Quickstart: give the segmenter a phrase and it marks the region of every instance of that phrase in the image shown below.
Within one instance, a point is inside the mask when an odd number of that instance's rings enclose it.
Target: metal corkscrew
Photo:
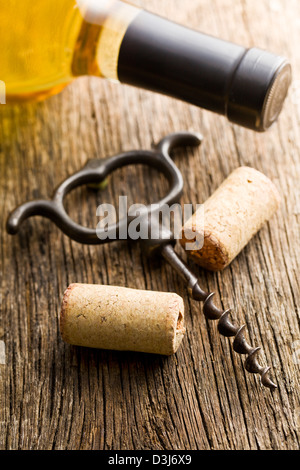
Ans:
[[[260,348],[252,348],[247,342],[244,335],[245,326],[239,327],[232,324],[229,318],[230,310],[224,311],[217,308],[213,302],[214,293],[208,293],[202,290],[196,277],[175,251],[176,240],[174,234],[167,228],[159,222],[153,238],[153,222],[152,215],[158,213],[163,206],[179,203],[183,190],[183,179],[181,173],[169,155],[175,148],[185,146],[200,146],[203,137],[198,133],[181,132],[167,136],[151,151],[131,151],[105,159],[94,159],[89,161],[84,168],[68,178],[56,189],[52,200],[40,200],[27,202],[12,212],[7,223],[7,231],[11,234],[16,234],[25,220],[33,216],[43,216],[51,220],[68,236],[79,243],[97,245],[105,244],[118,240],[124,240],[124,228],[126,232],[130,224],[136,217],[128,215],[114,224],[110,225],[108,229],[90,229],[77,224],[69,216],[64,207],[64,201],[68,193],[80,186],[100,183],[106,180],[109,174],[124,166],[141,164],[149,166],[163,173],[169,182],[169,193],[157,203],[146,207],[139,213],[139,221],[146,226],[148,237],[139,239],[141,244],[147,251],[159,253],[175,270],[187,284],[189,294],[194,300],[204,302],[203,312],[207,319],[218,321],[218,329],[220,334],[226,337],[234,337],[233,347],[234,351],[242,355],[248,355],[244,366],[248,372],[260,375],[262,385],[272,390],[277,387],[270,377],[270,368],[260,366],[257,357]]]

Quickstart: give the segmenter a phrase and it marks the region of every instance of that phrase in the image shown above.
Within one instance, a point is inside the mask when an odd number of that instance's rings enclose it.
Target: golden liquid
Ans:
[[[119,50],[126,31],[130,23],[138,13],[138,9],[126,3],[114,0],[0,0],[1,47],[0,62],[0,80],[5,83],[7,101],[19,101],[31,99],[41,99],[58,92],[77,76],[90,74],[118,80],[117,70]]]

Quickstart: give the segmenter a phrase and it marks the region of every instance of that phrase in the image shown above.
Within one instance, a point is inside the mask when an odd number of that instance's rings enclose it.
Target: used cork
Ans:
[[[60,328],[62,339],[69,344],[93,348],[123,351],[132,351],[164,355],[168,356],[176,353],[185,334],[184,317],[184,303],[182,298],[176,294],[137,290],[120,287],[84,284],[71,284],[64,294],[60,316]]]
[[[227,267],[236,257],[248,243],[251,239],[274,214],[280,206],[280,195],[272,181],[263,174],[253,168],[245,167],[240,167],[229,176],[218,189],[204,204],[203,208],[197,211],[184,227],[181,243],[184,248],[189,247],[187,252],[194,261],[202,267],[212,271],[220,271]]]

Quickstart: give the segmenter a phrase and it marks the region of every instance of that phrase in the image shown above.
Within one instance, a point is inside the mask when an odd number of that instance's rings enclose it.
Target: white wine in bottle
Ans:
[[[286,97],[291,80],[291,67],[286,59],[256,48],[248,49],[189,29],[138,8],[125,1],[114,0],[17,0],[6,0],[0,9],[1,38],[0,79],[5,83],[8,101],[39,100],[58,92],[75,78],[84,75],[92,75],[114,80],[169,95],[226,116],[231,121],[257,131],[265,131],[277,120]]]

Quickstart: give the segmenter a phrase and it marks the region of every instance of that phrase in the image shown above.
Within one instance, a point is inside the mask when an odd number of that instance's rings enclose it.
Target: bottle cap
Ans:
[[[261,132],[266,131],[277,119],[282,109],[292,79],[291,66],[286,59],[256,48],[252,48],[247,51],[239,65],[236,71],[230,88],[227,111],[227,116],[230,121],[254,130]]]

